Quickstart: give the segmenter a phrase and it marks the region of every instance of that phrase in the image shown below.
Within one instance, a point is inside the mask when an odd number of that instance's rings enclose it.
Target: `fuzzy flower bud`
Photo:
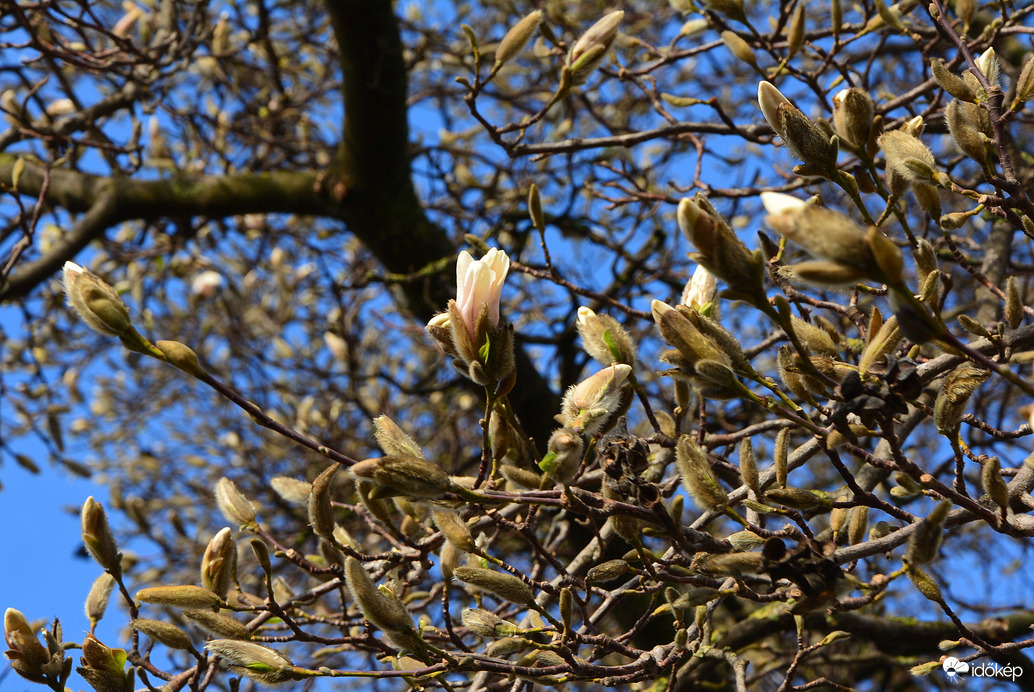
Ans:
[[[439,498],[455,486],[446,472],[438,466],[421,458],[401,455],[387,455],[380,458],[365,460],[353,465],[350,470],[354,477],[373,481],[385,491],[377,494],[380,498],[393,494],[416,498]]]
[[[81,666],[77,667],[76,671],[85,678],[90,685],[97,692],[124,692],[126,688],[127,676],[123,669],[127,660],[127,652],[122,649],[112,649],[103,644],[92,635],[88,634],[82,646]]]
[[[1006,300],[1004,310],[1004,316],[1006,321],[1012,329],[1017,329],[1022,323],[1024,316],[1024,307],[1022,294],[1020,286],[1016,276],[1009,276],[1006,281],[1005,294],[1006,292]]]
[[[313,483],[307,505],[310,525],[316,535],[332,542],[335,525],[334,511],[331,498],[331,494],[333,479],[340,467],[335,462],[322,472]]]
[[[872,99],[865,90],[858,88],[849,88],[838,92],[833,98],[833,120],[835,129],[842,143],[854,151],[859,153],[866,151],[872,129],[873,120],[875,111]]]
[[[590,436],[602,427],[613,414],[620,408],[625,390],[624,386],[632,370],[631,366],[624,364],[615,364],[596,373],[580,383],[569,388],[563,397],[561,415],[563,424],[575,431]]]
[[[473,608],[465,608],[462,613],[462,620],[465,626],[472,632],[482,637],[490,638],[514,636],[520,629],[514,624],[501,618],[490,611]]]
[[[433,520],[435,524],[445,537],[448,542],[463,552],[470,553],[476,551],[476,544],[469,528],[456,511],[441,508],[432,508],[431,511]]]
[[[1009,505],[1009,494],[1008,485],[1001,474],[1000,460],[996,457],[990,457],[983,464],[981,471],[981,483],[984,490],[996,505],[998,505],[1003,511],[1007,509]]]
[[[859,363],[859,374],[864,375],[872,365],[882,360],[884,356],[893,353],[903,338],[896,315],[892,315],[888,320],[882,322],[875,333],[871,332],[872,322],[870,326],[869,342],[861,353]]]
[[[694,310],[673,308],[662,301],[654,300],[651,305],[652,314],[662,337],[671,345],[691,364],[704,360],[716,361],[731,365],[733,361],[728,354],[724,353],[718,344],[699,329],[700,321],[691,315],[700,315]]]
[[[157,340],[154,345],[165,355],[166,361],[181,370],[193,376],[200,376],[206,373],[201,366],[197,355],[191,348],[180,342],[169,340]]]
[[[843,214],[814,206],[791,196],[779,193],[766,192],[760,197],[769,215],[766,220],[770,226],[805,249],[812,256],[849,266],[855,266],[860,262],[867,262],[871,254],[866,247],[864,230]]]
[[[954,99],[945,110],[945,119],[951,136],[960,150],[975,161],[982,163],[986,160],[986,153],[985,144],[987,137],[983,130],[981,107]]]
[[[270,648],[250,642],[226,639],[213,639],[206,644],[206,650],[222,658],[233,672],[253,679],[263,684],[275,684],[296,679],[292,662],[282,654]]]
[[[864,229],[844,214],[812,205],[785,194],[766,192],[760,196],[769,215],[766,219],[770,226],[802,247],[811,255],[842,270],[844,282],[848,284],[864,278],[883,283],[897,283],[902,280],[903,258],[898,247],[875,227]],[[794,267],[799,270],[807,264]]]
[[[757,67],[757,62],[753,51],[748,42],[736,33],[730,30],[721,32],[721,39],[726,46],[738,60],[754,67]]]
[[[931,73],[935,80],[942,89],[955,98],[969,102],[976,102],[976,96],[973,90],[966,81],[949,70],[942,59],[936,58],[930,60]]]
[[[606,366],[618,363],[634,365],[636,357],[635,345],[627,331],[610,315],[599,315],[587,307],[579,307],[577,314],[576,329],[581,337],[585,351],[599,363]]]
[[[425,458],[418,444],[387,415],[381,415],[373,420],[375,428],[374,435],[379,445],[385,454],[407,455],[419,458]]]
[[[270,480],[270,484],[273,490],[284,500],[289,503],[296,505],[307,505],[311,490],[311,484],[303,480],[282,476],[276,476]]]
[[[818,126],[813,123],[773,85],[766,81],[760,81],[758,92],[759,105],[766,120],[787,145],[794,156],[817,171],[829,173],[836,168],[837,150],[828,137]]]
[[[47,650],[39,641],[24,615],[16,609],[9,608],[5,611],[4,622],[4,628],[5,640],[9,650],[4,653],[11,662],[12,667],[20,675],[30,681],[40,683],[46,683],[44,668],[51,658]]]
[[[892,178],[900,178],[907,186],[927,183],[931,179],[936,168],[936,162],[932,153],[922,141],[908,133],[898,130],[881,134],[878,140],[879,146],[886,156],[888,170]],[[897,185],[891,182],[891,189],[898,193]]]
[[[806,22],[805,7],[804,3],[799,3],[790,19],[787,37],[788,49],[788,57],[792,57],[803,47],[806,34]]]
[[[750,530],[742,530],[729,535],[727,539],[737,551],[747,551],[756,550],[763,547],[765,540]]]
[[[345,575],[348,588],[353,598],[367,620],[382,631],[389,640],[401,648],[412,649],[419,638],[413,625],[410,613],[397,599],[387,596],[378,589],[361,563],[350,555],[345,562]]]
[[[753,499],[760,499],[762,496],[759,471],[750,438],[744,438],[741,443],[739,450],[739,470],[744,484],[748,489],[752,495]]]
[[[454,358],[459,358],[452,336],[452,329],[451,316],[449,312],[437,313],[425,326],[425,331],[432,337],[442,351]]]
[[[453,574],[455,578],[469,585],[493,594],[503,600],[515,604],[528,605],[534,602],[534,596],[528,585],[518,577],[511,574],[499,572],[493,570],[468,566],[455,567]]]
[[[1000,86],[1001,80],[1001,71],[1000,62],[993,47],[990,47],[979,56],[977,62],[979,67],[992,86]]]
[[[729,501],[728,495],[719,482],[708,459],[706,451],[702,448],[688,435],[681,435],[676,446],[676,465],[683,484],[690,495],[701,508],[714,511],[718,511],[727,506]]]
[[[236,544],[232,537],[232,531],[228,526],[218,532],[207,545],[201,563],[201,581],[203,586],[224,599],[236,580],[237,554]]]
[[[938,603],[943,603],[943,598],[942,591],[935,581],[930,575],[913,564],[908,571],[908,575],[910,579],[921,594],[928,599]],[[941,666],[935,662],[936,668]]]
[[[206,631],[219,637],[231,639],[246,640],[251,638],[251,633],[245,625],[230,616],[208,610],[184,610],[183,615]]]
[[[830,509],[833,503],[823,492],[791,487],[775,488],[766,491],[765,500],[787,507],[800,510]]]
[[[225,604],[222,598],[208,589],[192,585],[174,585],[150,587],[139,590],[134,596],[136,600],[154,605],[193,609],[217,607]]]
[[[111,336],[124,336],[129,334],[132,327],[128,309],[111,286],[81,266],[69,261],[65,263],[63,270],[64,289],[70,303],[83,320],[96,331]]]
[[[610,581],[626,574],[631,570],[629,563],[621,559],[613,559],[593,567],[588,570],[586,574],[586,579],[591,583],[600,583]]]
[[[574,480],[575,475],[581,465],[584,445],[583,439],[576,431],[569,428],[560,428],[553,432],[548,443],[548,452],[539,464],[540,468],[561,483],[567,484]]]
[[[193,646],[188,635],[184,631],[172,624],[151,619],[138,618],[129,623],[133,629],[146,635],[155,641],[173,649],[189,651],[193,650]]]
[[[763,283],[764,265],[759,253],[750,252],[727,222],[703,195],[698,194],[694,199],[684,198],[678,204],[677,219],[681,231],[698,251],[692,256],[698,263],[735,290],[749,296],[762,290]]]
[[[95,579],[86,600],[84,608],[86,616],[90,622],[91,628],[95,628],[97,623],[101,620],[105,612],[112,592],[116,584],[115,579],[106,571]]]
[[[691,563],[690,569],[700,572],[721,575],[737,576],[755,573],[764,567],[764,558],[760,552],[739,552],[720,554],[701,553],[696,554]]]
[[[495,64],[492,71],[496,72],[500,67],[518,55],[537,30],[542,20],[543,14],[541,10],[535,10],[524,17],[506,33],[496,49]]]
[[[848,543],[855,546],[864,540],[867,533],[869,507],[860,505],[852,508],[850,519],[848,525]]]
[[[570,86],[576,86],[584,83],[603,59],[617,36],[619,27],[624,17],[624,11],[616,11],[608,14],[599,20],[583,34],[570,50],[565,67],[568,77]]]
[[[950,501],[945,500],[937,504],[929,515],[921,521],[918,529],[911,535],[906,553],[907,560],[913,564],[922,564],[930,562],[936,557],[942,541],[944,524],[952,505]]]
[[[222,477],[217,483],[215,493],[216,503],[222,514],[230,521],[244,527],[254,525],[256,520],[256,511],[249,499],[237,488],[235,484],[226,477]]]
[[[972,365],[964,363],[945,378],[934,408],[934,420],[939,430],[954,435],[960,425],[968,401],[977,388],[989,378],[990,372]]]
[[[103,507],[91,497],[87,499],[82,508],[81,515],[81,534],[85,546],[93,558],[106,570],[114,574],[120,573],[121,555],[118,551],[114,537],[109,527]]]
[[[1028,54],[1016,83],[1016,100],[1020,103],[1025,103],[1034,97],[1034,54]]]

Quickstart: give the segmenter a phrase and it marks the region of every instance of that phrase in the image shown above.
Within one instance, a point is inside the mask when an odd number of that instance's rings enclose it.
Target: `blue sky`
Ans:
[[[103,571],[92,559],[76,556],[80,546],[78,508],[87,497],[96,493],[101,500],[104,490],[84,479],[71,477],[67,472],[44,465],[39,475],[11,464],[5,464],[0,472],[4,488],[0,493],[0,515],[4,519],[0,537],[0,553],[8,564],[15,562],[17,566],[0,569],[0,608],[17,608],[31,621],[60,617],[66,640],[81,642],[90,626],[84,612],[84,602],[93,581]],[[115,610],[116,599],[112,598],[112,611],[99,625],[97,635],[102,641],[115,642],[118,638],[118,630],[127,619]],[[6,675],[0,670],[0,692],[29,691],[36,692],[42,688],[26,681],[11,672]],[[88,688],[74,671],[69,686],[73,689]],[[78,655],[71,652],[78,664]]]

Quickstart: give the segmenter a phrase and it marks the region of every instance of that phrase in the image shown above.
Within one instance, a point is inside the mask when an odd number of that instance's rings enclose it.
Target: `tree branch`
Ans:
[[[48,171],[42,164],[26,161],[18,182],[18,193],[36,197],[42,192],[45,176],[50,176],[45,202],[71,212],[84,214],[62,238],[40,258],[19,267],[0,288],[0,301],[22,298],[48,278],[90,242],[102,236],[107,229],[124,221],[195,216],[220,217],[238,214],[273,212],[340,216],[340,210],[335,209],[315,192],[316,175],[309,172],[283,172],[229,176],[178,175],[166,180],[137,180],[97,176],[59,168]],[[18,156],[11,154],[0,154],[0,185],[13,186],[13,169]]]

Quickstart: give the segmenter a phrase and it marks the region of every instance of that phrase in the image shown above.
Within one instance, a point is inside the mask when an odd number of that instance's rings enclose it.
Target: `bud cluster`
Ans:
[[[766,81],[760,81],[758,95],[759,105],[766,120],[773,129],[787,145],[793,155],[804,163],[810,174],[832,177],[836,172],[838,149],[836,141],[831,139],[820,127],[811,121],[773,85]]]
[[[726,282],[735,293],[750,296],[763,292],[764,262],[759,252],[751,252],[738,237],[730,225],[703,195],[698,194],[693,199],[683,198],[678,205],[677,218],[680,229],[697,250],[693,257],[699,264],[716,277]]]
[[[746,362],[742,349],[736,338],[721,326],[694,309],[681,305],[673,307],[655,299],[651,306],[654,320],[664,340],[675,348],[662,354],[661,360],[675,366],[664,374],[688,382],[698,389],[703,396],[718,398],[730,398],[736,396],[739,390],[735,371]]]
[[[7,648],[5,655],[10,661],[13,670],[27,680],[48,685],[53,689],[62,689],[71,672],[72,659],[65,659],[60,625],[56,619],[51,631],[43,630],[46,646],[42,645],[24,615],[14,608],[7,608],[4,617],[4,635]]]

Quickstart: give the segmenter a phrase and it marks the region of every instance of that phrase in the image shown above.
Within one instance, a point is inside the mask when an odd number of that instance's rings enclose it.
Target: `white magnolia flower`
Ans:
[[[795,214],[801,211],[807,206],[807,202],[798,198],[786,194],[773,192],[763,192],[761,195],[761,201],[770,216],[782,216],[788,214]]]
[[[786,139],[778,107],[782,104],[793,107],[792,103],[773,85],[767,81],[760,81],[758,91],[758,102],[764,116],[769,125],[785,140]]]
[[[456,304],[468,330],[473,335],[482,306],[488,306],[488,320],[494,328],[499,326],[499,307],[503,282],[508,272],[510,261],[507,255],[501,250],[493,248],[481,260],[476,260],[466,251],[461,252],[457,261],[457,293]]]
[[[989,48],[979,56],[977,62],[979,67],[992,86],[1000,86],[1000,63],[995,51],[993,48]]]
[[[682,298],[682,304],[699,311],[711,304],[710,317],[717,319],[718,306],[714,303],[717,293],[717,282],[715,276],[702,265],[698,265],[691,279],[686,286]]]
[[[192,294],[204,298],[209,298],[216,294],[223,284],[223,278],[218,272],[211,270],[207,270],[194,277],[191,287]]]

